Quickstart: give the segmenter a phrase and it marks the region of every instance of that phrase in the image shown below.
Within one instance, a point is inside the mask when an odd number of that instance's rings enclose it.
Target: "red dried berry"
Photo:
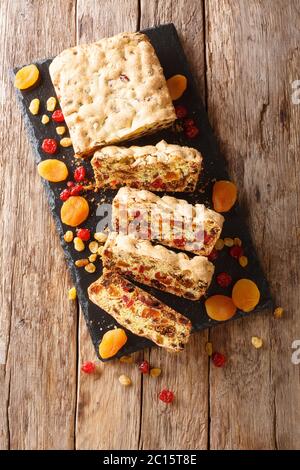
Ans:
[[[80,195],[83,190],[83,186],[81,185],[77,185],[73,187],[72,187],[70,191],[70,195],[72,196],[76,196]]]
[[[205,231],[204,232],[204,244],[209,244],[212,240],[214,238],[213,235],[209,234]]]
[[[68,187],[70,188],[75,186],[75,183],[72,181],[68,181],[67,184]]]
[[[90,238],[90,230],[85,228],[81,228],[77,230],[77,237],[84,241],[88,241]]]
[[[238,246],[234,246],[230,248],[229,253],[233,258],[238,259],[244,254],[244,251],[242,247]]]
[[[191,127],[195,127],[195,123],[194,119],[190,118],[189,119],[185,119],[183,123],[184,128],[186,129]]]
[[[215,366],[218,367],[222,367],[224,366],[226,362],[226,358],[223,354],[216,352],[214,352],[211,357],[212,357],[212,361]]]
[[[138,218],[140,215],[140,211],[136,211],[134,215],[134,218]]]
[[[174,393],[172,391],[165,389],[163,389],[159,394],[159,399],[165,403],[169,404],[172,403],[175,397]]]
[[[80,182],[84,181],[86,175],[86,171],[84,167],[83,166],[79,166],[79,167],[75,169],[74,174],[74,178],[76,182]]]
[[[208,256],[209,261],[214,261],[218,258],[219,254],[217,250],[213,249],[209,255]]]
[[[42,143],[42,150],[46,153],[53,154],[56,152],[57,148],[57,143],[55,139],[44,139]]]
[[[232,282],[232,278],[228,273],[224,272],[218,274],[216,279],[218,284],[223,288],[224,288],[228,287],[231,283]]]
[[[60,110],[55,110],[52,115],[52,118],[55,122],[60,123],[64,121],[64,117],[62,111]]]
[[[139,370],[144,374],[148,374],[150,370],[150,366],[148,361],[144,360],[146,361],[141,362],[139,366]]]
[[[199,133],[199,129],[195,126],[190,126],[192,127],[188,127],[185,131],[185,133],[186,137],[191,138],[195,138]]]
[[[186,117],[188,113],[187,108],[185,106],[181,105],[177,105],[176,107],[175,105],[175,112],[178,119],[182,119]]]
[[[83,364],[81,368],[81,371],[85,373],[90,374],[94,372],[96,367],[95,364],[96,363],[91,362],[87,362]]]
[[[151,184],[152,187],[156,189],[163,189],[165,188],[165,184],[161,178],[156,178]]]
[[[123,294],[122,299],[128,309],[130,307],[134,304],[134,300],[129,298],[128,296],[124,295]]]
[[[183,247],[186,243],[186,241],[184,237],[176,239],[174,239],[173,242],[176,247]]]
[[[60,194],[60,198],[62,201],[66,201],[70,196],[71,195],[69,190],[67,189],[63,190]]]

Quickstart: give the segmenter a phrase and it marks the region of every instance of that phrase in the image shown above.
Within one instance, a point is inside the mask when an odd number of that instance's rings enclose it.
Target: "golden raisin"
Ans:
[[[132,383],[131,379],[127,376],[123,374],[119,377],[119,382],[124,386],[130,386]]]
[[[222,239],[218,239],[214,247],[215,249],[219,251],[223,249],[224,247],[224,240]]]
[[[234,242],[232,238],[226,237],[225,236],[224,241],[225,246],[230,247],[232,247],[234,244]]]
[[[73,232],[69,230],[64,234],[64,240],[68,243],[72,242],[74,237],[73,234]]]
[[[274,317],[277,319],[283,318],[282,317],[284,313],[284,309],[281,307],[277,307],[274,311]]]
[[[161,369],[159,368],[151,368],[150,371],[150,376],[154,378],[155,378],[161,375]]]
[[[77,296],[76,288],[74,287],[73,287],[69,289],[68,296],[69,300],[75,300]]]
[[[248,258],[245,256],[240,256],[239,259],[239,263],[242,267],[246,267],[248,264]]]
[[[252,345],[257,349],[261,348],[263,346],[263,342],[261,338],[259,337],[253,336],[251,339]]]

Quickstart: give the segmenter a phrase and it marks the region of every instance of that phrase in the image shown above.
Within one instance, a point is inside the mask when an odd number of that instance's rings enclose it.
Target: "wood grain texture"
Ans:
[[[291,363],[292,341],[300,338],[299,262],[300,258],[299,160],[298,156],[300,105],[292,105],[292,81],[299,79],[300,61],[299,40],[300,0],[268,0],[148,0],[1,0],[0,5],[1,83],[0,192],[3,241],[1,247],[0,379],[0,449],[129,449],[256,449],[300,449],[300,367]],[[241,204],[247,216],[254,240],[278,305],[287,309],[283,320],[274,320],[270,312],[228,324],[194,335],[184,354],[172,355],[156,349],[133,356],[137,363],[144,357],[154,366],[162,367],[162,375],[157,379],[141,376],[136,365],[125,365],[117,361],[107,364],[97,363],[97,375],[90,376],[79,372],[82,362],[96,358],[82,315],[77,332],[77,306],[66,299],[70,283],[63,256],[32,155],[8,73],[13,66],[55,54],[72,44],[87,42],[124,31],[131,31],[171,21],[175,23],[199,87],[200,96],[206,100],[210,119],[233,178],[238,184]],[[223,370],[210,366],[203,350],[209,334],[215,349],[227,354],[228,364]],[[176,392],[176,401],[171,408],[157,401],[157,393],[166,386]],[[117,380],[121,372],[129,375],[134,384],[124,389]],[[251,346],[252,335],[262,336],[265,344],[260,351]]]
[[[229,358],[228,366],[221,370],[212,367],[210,375],[211,407],[211,448],[218,449],[228,448],[249,449],[300,448],[299,411],[300,407],[299,380],[299,368],[291,363],[291,342],[300,336],[299,299],[299,263],[300,253],[297,232],[300,217],[299,196],[299,127],[300,107],[291,103],[291,83],[299,77],[300,54],[299,49],[299,2],[279,0],[252,1],[206,0],[208,112],[212,123],[230,167],[232,176],[239,186],[241,203],[247,213],[252,234],[277,303],[286,309],[286,318],[275,321],[270,313],[219,327],[210,333],[215,348],[225,352]],[[262,350],[255,350],[251,345],[251,335],[261,336],[265,342]]]
[[[152,365],[161,367],[163,374],[156,380],[144,377],[143,384],[142,419],[140,448],[147,449],[206,449],[208,436],[208,358],[205,350],[208,334],[207,330],[193,335],[184,353],[177,355],[167,354],[157,348],[153,349],[145,355]],[[205,97],[204,63],[205,52],[203,38],[203,25],[202,6],[201,2],[187,1],[149,1],[141,0],[141,29],[155,25],[173,22],[178,30],[184,49],[188,56],[190,65],[199,85],[199,95]],[[168,388],[174,391],[176,395],[176,402],[172,408],[157,401],[157,395],[162,388]]]
[[[4,1],[0,1],[0,37],[2,54],[1,69],[1,177],[1,215],[3,240],[1,244],[1,307],[0,336],[2,355],[0,370],[0,447],[16,449],[64,449],[73,447],[76,374],[76,339],[77,307],[67,301],[69,280],[62,252],[29,145],[11,81],[10,72],[12,67],[41,57],[55,54],[75,40],[74,5],[68,1]]]
[[[141,377],[137,367],[133,365],[127,365],[116,361],[109,364],[97,364],[97,380],[92,376],[87,376],[81,372],[78,382],[78,396],[76,436],[76,449],[138,449],[140,424]],[[106,36],[110,36],[125,31],[136,31],[138,22],[138,4],[136,0],[127,0],[122,2],[122,9],[118,0],[111,0],[100,1],[93,0],[77,0],[77,19],[78,43],[91,42]],[[80,335],[80,344],[79,367],[84,361],[94,359],[95,355],[85,323],[81,314],[79,337]],[[117,378],[124,373],[130,376],[134,384],[128,388],[122,387]]]

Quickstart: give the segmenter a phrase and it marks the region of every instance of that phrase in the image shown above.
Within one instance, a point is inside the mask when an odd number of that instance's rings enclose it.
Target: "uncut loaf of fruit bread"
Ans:
[[[160,245],[153,245],[149,240],[136,239],[127,235],[121,235],[111,231],[105,244],[102,257],[103,264],[105,268],[115,271],[139,282],[179,296],[185,297],[192,300],[198,300],[205,292],[209,286],[214,272],[214,266],[206,257],[200,256],[195,256],[191,259],[184,253],[176,253]]]
[[[135,334],[149,339],[158,345],[172,351],[176,352],[182,350],[189,339],[191,328],[191,322],[187,318],[164,304],[152,296],[136,286],[116,273],[104,270],[104,274],[96,281],[89,286],[88,293],[90,300],[109,314],[121,325]]]
[[[56,57],[49,66],[50,75],[68,127],[76,156],[86,156],[92,154],[97,148],[131,138],[135,138],[151,131],[169,126],[176,118],[173,106],[161,65],[151,44],[146,35],[139,33],[123,33],[112,37],[102,39],[95,43],[84,45],[79,45],[65,50]]]
[[[163,140],[155,145],[125,147],[112,146],[104,147],[95,153],[91,161],[95,177],[96,187],[101,188],[110,188],[115,189],[125,185],[131,187],[138,189],[147,189],[155,191],[176,191],[180,192],[187,191],[191,192],[195,190],[201,167],[202,157],[200,153],[195,149],[177,145],[169,144]]]
[[[113,200],[112,217],[112,222],[114,230],[119,233],[132,235],[136,237],[155,240],[164,245],[201,255],[208,256],[211,252],[222,231],[224,217],[214,211],[207,208],[202,204],[191,205],[185,200],[179,199],[169,196],[160,197],[147,190],[138,190],[127,187],[121,187]]]

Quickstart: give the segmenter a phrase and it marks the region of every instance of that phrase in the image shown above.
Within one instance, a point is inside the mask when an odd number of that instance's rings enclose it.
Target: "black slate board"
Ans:
[[[189,116],[195,120],[200,130],[199,135],[194,139],[187,139],[183,133],[169,129],[135,140],[136,145],[154,144],[163,139],[170,143],[192,146],[200,150],[204,159],[204,169],[199,181],[198,190],[192,194],[173,194],[177,197],[183,198],[193,203],[198,202],[211,207],[211,195],[212,185],[215,180],[230,179],[226,169],[226,164],[220,153],[204,108],[197,94],[197,90],[175,28],[172,23],[143,31],[150,39],[155,49],[167,79],[178,73],[185,75],[188,80],[188,88],[180,100],[175,104],[184,104],[189,111]],[[82,268],[75,268],[74,260],[89,256],[88,248],[82,254],[75,251],[72,243],[67,245],[62,236],[70,228],[61,224],[60,215],[61,202],[58,194],[66,187],[66,182],[53,184],[43,180],[51,210],[53,214],[69,268],[76,286],[78,297],[98,356],[98,346],[104,333],[117,324],[111,317],[88,300],[87,287],[100,276],[102,268],[98,260],[95,274],[89,274]],[[260,304],[250,313],[253,314],[272,306],[272,300],[268,285],[261,268],[247,228],[240,213],[238,204],[230,212],[225,214],[225,221],[222,237],[239,237],[242,241],[244,250],[249,260],[248,266],[244,269],[228,253],[228,249],[224,247],[215,263],[215,276],[207,295],[220,294],[230,295],[232,286],[227,289],[221,288],[215,281],[216,274],[225,271],[231,274],[234,282],[243,277],[249,278],[256,282],[261,292]],[[42,152],[41,145],[43,138],[55,138],[59,140],[55,130],[56,124],[52,122],[46,125],[41,124],[41,117],[44,112],[49,115],[46,110],[46,99],[51,96],[56,96],[49,75],[48,69],[51,59],[36,62],[43,78],[37,88],[26,92],[18,92],[28,134],[33,147],[37,164],[50,156]],[[192,322],[194,331],[204,329],[221,323],[211,320],[206,314],[203,300],[194,302],[144,286],[142,287],[167,304],[188,317]],[[95,193],[90,192],[86,196],[89,201],[91,210],[90,217],[83,225],[94,233],[100,219],[95,212],[101,200],[110,203],[117,191]],[[143,339],[128,332],[128,341],[117,356],[131,353],[153,345],[150,341]],[[61,149],[54,157],[64,160],[71,173],[76,168],[72,148]],[[41,102],[39,116],[33,116],[28,110],[31,99],[38,97]],[[248,315],[238,310],[233,319]],[[93,177],[89,163],[85,162],[88,174]]]

